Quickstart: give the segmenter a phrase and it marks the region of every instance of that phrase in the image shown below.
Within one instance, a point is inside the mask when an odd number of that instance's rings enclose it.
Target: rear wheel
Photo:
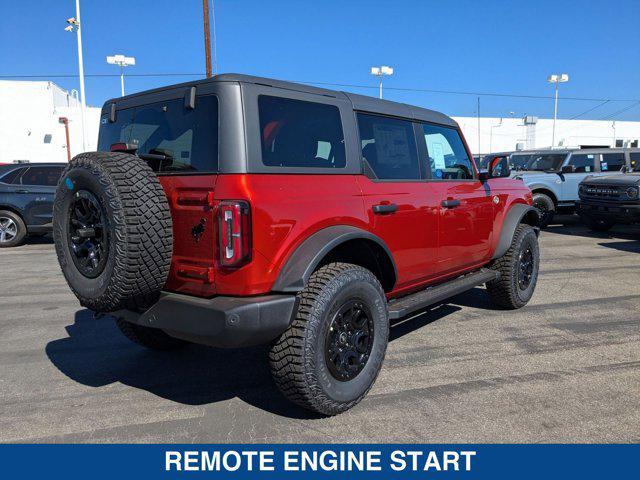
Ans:
[[[27,233],[26,227],[21,217],[18,215],[11,211],[0,210],[0,248],[14,247],[22,243]]]
[[[547,195],[543,193],[534,193],[532,205],[537,208],[540,213],[540,219],[539,224],[540,228],[544,228],[550,224],[553,219],[555,215],[555,205],[552,199]]]
[[[321,268],[312,275],[307,286],[298,296],[299,306],[293,323],[272,346],[270,354],[270,363],[273,376],[278,387],[289,400],[307,409],[326,415],[334,415],[350,409],[364,397],[372,386],[380,370],[387,347],[389,327],[386,298],[378,280],[371,272],[359,266],[343,263],[332,263]]]
[[[505,254],[494,262],[491,268],[501,273],[499,279],[486,283],[487,291],[493,303],[505,309],[517,309],[526,305],[533,295],[537,281],[539,266],[539,251],[537,235],[531,226],[521,223],[516,229],[511,245]]]

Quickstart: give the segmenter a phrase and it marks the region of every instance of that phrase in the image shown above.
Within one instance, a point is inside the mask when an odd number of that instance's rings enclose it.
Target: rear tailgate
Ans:
[[[215,212],[213,196],[217,175],[160,175],[159,179],[168,198],[173,220],[174,249],[171,268],[165,290],[206,297],[215,295],[214,273],[216,249]]]

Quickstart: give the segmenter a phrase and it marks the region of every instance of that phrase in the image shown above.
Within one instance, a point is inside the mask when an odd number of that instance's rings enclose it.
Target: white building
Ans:
[[[0,162],[12,162],[18,160],[28,160],[32,162],[67,162],[67,150],[65,124],[60,122],[62,117],[68,119],[70,143],[69,149],[72,157],[82,151],[82,136],[80,104],[77,98],[53,83],[45,81],[0,81]],[[87,150],[95,150],[97,146],[100,108],[86,107],[86,136]]]
[[[529,149],[537,149],[548,148],[552,145],[553,119],[545,119],[529,116],[521,119],[517,118],[493,118],[481,117],[479,130],[477,117],[454,117],[461,127],[470,148],[474,154]],[[560,120],[556,120],[555,136],[555,146],[568,148],[573,147],[620,147],[637,146],[640,138],[640,122],[605,120]]]
[[[82,151],[80,103],[76,97],[50,81],[0,81],[0,163],[21,160],[35,162],[66,161],[68,147],[71,158]],[[461,127],[473,154],[551,147],[552,141],[553,120],[534,117],[516,118],[480,118],[480,130],[477,117],[454,117]],[[637,146],[640,138],[640,122],[581,120],[560,120],[556,121],[555,145],[564,147],[605,146]],[[96,150],[99,125],[100,107],[86,107],[86,151]],[[70,146],[66,144],[65,124],[59,122],[62,117],[68,119]]]

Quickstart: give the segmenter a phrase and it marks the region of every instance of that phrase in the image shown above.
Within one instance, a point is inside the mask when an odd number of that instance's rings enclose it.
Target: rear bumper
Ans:
[[[143,313],[126,310],[120,310],[110,314],[138,325],[160,329],[172,336],[201,344],[225,348],[244,347],[269,343],[287,329],[292,320],[296,305],[296,297],[292,295],[269,295],[257,297],[217,297],[210,299],[205,299],[179,294],[163,292],[157,303]]]
[[[607,202],[587,201],[578,201],[576,204],[577,213],[589,216],[595,218],[604,218],[621,223],[631,223],[640,222],[640,204],[627,204]]]

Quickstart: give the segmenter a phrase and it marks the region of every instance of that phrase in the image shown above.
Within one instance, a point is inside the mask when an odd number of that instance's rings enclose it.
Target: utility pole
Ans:
[[[204,30],[205,51],[206,67],[206,77],[211,79],[212,75],[211,48],[210,31],[210,23],[209,4],[209,0],[203,0],[203,8]]]

